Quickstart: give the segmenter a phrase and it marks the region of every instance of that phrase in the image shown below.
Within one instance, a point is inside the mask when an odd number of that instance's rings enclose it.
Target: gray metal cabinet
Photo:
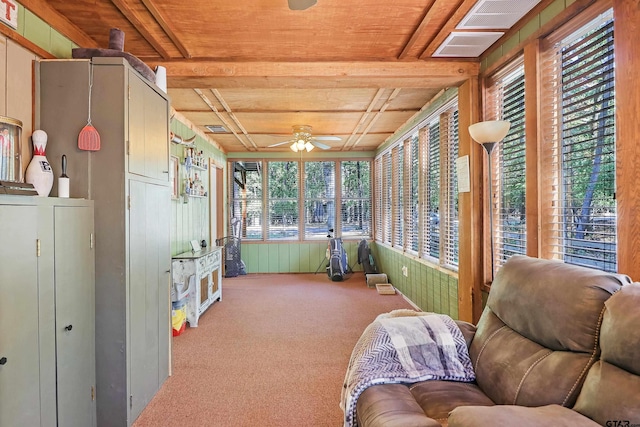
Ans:
[[[96,340],[97,416],[99,426],[130,426],[169,376],[171,327],[170,274],[171,258],[170,245],[169,128],[169,102],[166,94],[141,76],[122,58],[94,58],[90,60],[41,60],[36,65],[39,127],[48,133],[47,157],[58,175],[61,155],[67,155],[71,197],[82,197],[95,200],[96,254]],[[100,134],[101,149],[93,152],[77,150],[77,134],[87,121],[89,89],[91,74],[93,79],[92,94],[92,122]]]
[[[94,293],[93,203],[89,201],[17,196],[0,196],[0,289],[0,411],[0,427],[27,426],[58,426],[83,427],[96,425],[95,379]]]

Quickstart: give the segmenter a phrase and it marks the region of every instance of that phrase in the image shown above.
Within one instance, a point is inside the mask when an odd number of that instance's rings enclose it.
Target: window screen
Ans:
[[[293,239],[297,239],[299,235],[298,185],[299,181],[298,162],[268,162],[268,181],[267,185],[268,189],[267,213],[268,240]]]
[[[371,238],[371,199],[370,192],[371,184],[370,161],[343,161],[341,164],[341,172],[340,174],[342,183],[341,190],[341,237],[346,238]]]
[[[255,240],[261,240],[263,237],[262,199],[263,193],[262,166],[262,162],[259,161],[231,162],[232,172],[231,170],[232,178],[230,181],[230,200],[231,198],[229,217],[241,220],[241,237],[244,239]]]
[[[304,215],[305,219],[304,224],[304,235],[306,239],[311,239],[326,238],[329,233],[333,233],[335,226],[336,198],[335,189],[335,162],[329,161],[321,162],[304,162]]]

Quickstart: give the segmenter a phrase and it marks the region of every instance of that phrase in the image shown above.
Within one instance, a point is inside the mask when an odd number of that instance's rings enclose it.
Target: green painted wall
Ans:
[[[180,198],[172,200],[171,243],[171,253],[174,255],[191,250],[189,241],[194,240],[200,241],[205,239],[210,246],[209,237],[209,226],[210,218],[209,209],[210,201],[209,197],[201,198],[178,196]],[[191,129],[189,125],[181,122],[174,118],[171,122],[170,130],[184,139],[189,139],[196,135],[195,145],[198,151],[202,150],[205,158],[214,160],[217,164],[226,165],[226,156],[207,141]],[[179,172],[179,194],[183,194],[184,182],[184,172],[185,146],[172,143],[170,149],[170,154],[178,158],[180,163]],[[209,171],[199,173],[203,182],[208,187],[209,179]],[[215,191],[215,188],[211,189],[208,191]],[[219,198],[225,195],[218,195]]]
[[[247,273],[314,273],[317,269],[319,273],[326,274],[326,262],[324,262],[328,244],[326,240],[316,242],[267,243],[241,242],[241,257],[246,266]],[[348,262],[353,271],[362,271],[362,266],[357,263],[357,248],[359,241],[345,241],[343,245],[347,253]]]
[[[421,260],[404,254],[387,246],[373,243],[372,250],[380,272],[387,274],[389,283],[393,284],[396,288],[423,311],[447,314],[454,319],[458,319],[458,280],[455,274],[432,266]],[[402,274],[402,266],[407,266],[407,277]]]
[[[54,29],[47,23],[30,11],[26,9],[22,5],[18,4],[18,27],[16,32],[42,49],[61,59],[68,59],[72,57],[72,49],[80,47]]]

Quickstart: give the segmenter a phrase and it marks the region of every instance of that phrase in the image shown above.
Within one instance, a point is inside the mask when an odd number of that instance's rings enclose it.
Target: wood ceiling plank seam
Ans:
[[[254,148],[258,149],[258,146],[249,134],[245,128],[233,112],[231,108],[226,101],[222,96],[217,89],[211,88],[210,90],[223,107],[229,116],[240,130],[245,136],[248,141],[252,144]]]
[[[248,150],[252,151],[252,148],[247,145],[237,133],[225,117],[223,117],[215,105],[211,101],[200,89],[195,88],[193,89],[210,108],[216,115],[227,127],[233,134],[240,143]]]
[[[401,88],[396,88],[389,97],[383,106],[376,112],[374,116],[360,136],[354,143],[351,148],[355,148],[357,145],[368,132],[379,118],[380,118],[391,102],[395,97],[397,97],[401,90]]]
[[[362,115],[358,123],[352,132],[343,145],[341,150],[346,150],[360,128],[364,123],[366,119],[373,109],[373,108],[380,98],[384,92],[386,88],[379,88],[374,96],[370,102],[366,111]]]
[[[355,144],[349,147],[349,144],[353,139],[362,125],[363,125],[367,118],[373,110],[374,107],[386,89],[384,88],[379,88],[369,104],[367,110],[363,114],[358,123],[347,140],[343,145],[342,150],[346,150],[348,148],[352,148]]]
[[[425,8],[426,11],[419,25],[413,32],[410,38],[407,42],[403,48],[402,52],[398,55],[397,59],[402,59],[406,58],[409,52],[413,47],[429,23],[433,18],[434,10],[433,6],[436,0],[432,0]]]
[[[226,151],[218,142],[214,140],[208,135],[195,125],[180,112],[176,111],[175,108],[171,107],[170,120],[176,119],[177,120],[188,127],[192,131],[199,135],[215,148],[224,153],[226,153]]]
[[[188,59],[192,57],[191,53],[189,52],[175,32],[173,28],[155,5],[152,0],[141,0],[144,5],[174,45],[180,52],[184,58]]]
[[[419,55],[419,59],[425,59],[430,58],[435,51],[456,27],[471,9],[476,4],[477,0],[459,0],[457,6],[444,20],[445,24],[434,38],[428,43],[423,52]]]
[[[125,0],[110,0],[123,15],[133,26],[140,34],[160,55],[165,60],[170,58],[170,54],[164,49],[160,43],[147,29],[145,24],[137,12],[128,5]]]
[[[20,4],[44,21],[51,25],[57,31],[71,40],[78,45],[84,47],[98,48],[99,46],[97,42],[49,4],[45,1],[41,0],[20,0]]]

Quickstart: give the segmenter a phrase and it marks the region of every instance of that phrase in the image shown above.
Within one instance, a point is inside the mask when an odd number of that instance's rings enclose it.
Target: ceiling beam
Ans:
[[[162,65],[167,69],[168,88],[214,87],[219,88],[276,88],[280,87],[295,88],[344,88],[375,87],[379,88],[398,87],[412,87],[416,88],[452,86],[479,74],[480,65],[478,60],[432,60],[425,61],[305,62],[230,62],[208,61],[170,61],[154,63],[149,61],[149,66]]]
[[[302,112],[307,113],[330,114],[339,114],[362,113],[363,109],[333,109],[327,110],[317,109],[319,110],[311,109],[306,109],[302,110],[298,109],[241,109],[234,109],[233,112],[237,114],[285,114]],[[387,112],[406,113],[412,113],[419,112],[421,108],[391,108],[386,110]],[[211,111],[208,109],[191,109],[188,108],[179,110],[183,113],[206,113]]]
[[[432,55],[442,43],[450,34],[469,11],[477,2],[477,0],[463,0],[451,15],[446,17],[445,24],[436,36],[428,45],[419,57],[421,59],[426,59],[431,57]]]
[[[130,7],[124,0],[110,0],[118,9],[122,14],[125,19],[127,19],[142,36],[160,55],[164,59],[169,59],[170,55],[153,35],[147,30],[148,23],[143,21],[143,20],[135,10]]]
[[[190,53],[175,33],[172,27],[168,23],[162,14],[151,0],[141,0],[144,5],[151,14],[156,20],[165,33],[173,43],[183,56],[185,58],[192,58]]]
[[[50,25],[63,35],[67,37],[72,41],[79,46],[87,48],[98,48],[99,46],[96,41],[91,38],[55,9],[45,0],[20,0],[20,4]]]
[[[403,50],[398,57],[398,59],[406,58],[409,52],[410,51],[426,29],[428,25],[434,17],[437,17],[436,10],[434,6],[435,0],[431,0],[430,4],[426,8],[426,12],[421,22],[414,32],[413,32],[411,37],[404,47]]]

